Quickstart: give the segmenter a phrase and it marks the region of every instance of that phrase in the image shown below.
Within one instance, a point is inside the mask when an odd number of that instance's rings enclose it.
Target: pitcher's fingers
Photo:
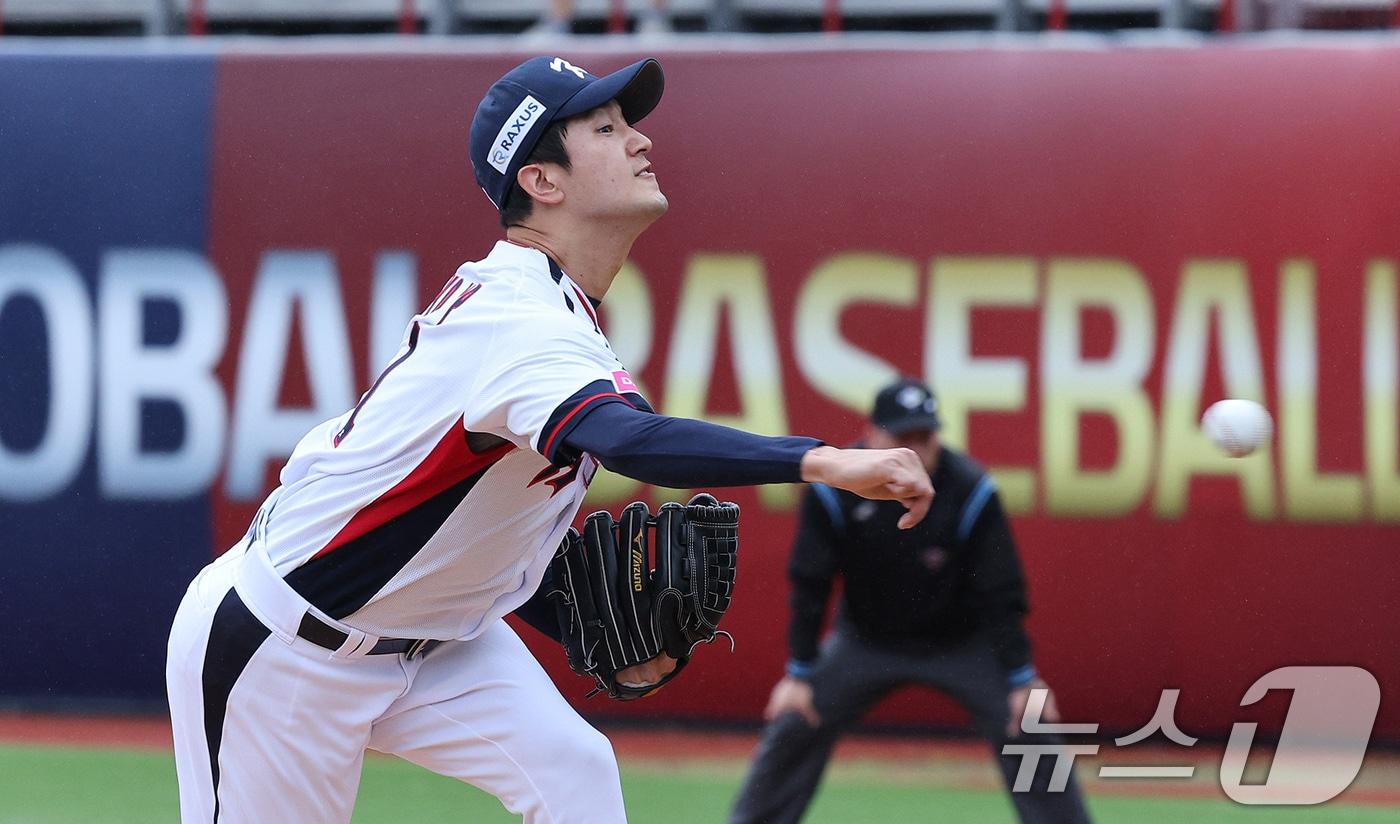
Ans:
[[[901,529],[910,529],[922,521],[929,511],[933,496],[932,491],[926,494],[910,498],[901,499],[901,504],[905,506],[908,511],[899,518],[897,526]]]
[[[886,484],[887,489],[892,493],[895,498],[913,498],[932,493],[931,481],[927,474],[921,473],[900,473]]]
[[[898,500],[913,499],[928,493],[929,488],[927,483],[920,484],[917,478],[897,478],[884,484],[884,493],[891,499]]]

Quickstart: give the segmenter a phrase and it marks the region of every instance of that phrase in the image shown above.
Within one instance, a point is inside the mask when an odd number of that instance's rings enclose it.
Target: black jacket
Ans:
[[[928,516],[911,530],[898,530],[896,523],[905,509],[895,501],[867,501],[851,493],[816,484],[809,488],[802,503],[799,528],[788,572],[792,585],[792,618],[789,637],[792,660],[811,663],[817,656],[817,641],[834,577],[841,575],[844,585],[842,620],[862,638],[879,645],[924,645],[961,639],[982,628],[989,634],[1002,667],[1010,674],[1030,664],[1030,648],[1022,623],[1027,610],[1025,585],[1012,534],[993,481],[977,463],[961,453],[944,446],[931,479],[936,493]]]

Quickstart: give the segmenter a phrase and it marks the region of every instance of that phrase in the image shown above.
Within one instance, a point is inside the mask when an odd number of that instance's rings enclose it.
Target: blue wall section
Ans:
[[[111,248],[156,247],[206,251],[208,170],[214,67],[210,57],[45,57],[0,54],[0,244],[27,243],[48,247],[66,257],[81,273],[91,293],[95,292],[100,253]],[[5,663],[0,668],[0,701],[92,700],[162,701],[165,642],[171,616],[187,583],[210,556],[209,505],[203,497],[174,502],[108,501],[98,495],[92,443],[82,472],[66,492],[31,505],[0,500],[0,625]],[[30,448],[40,440],[47,401],[47,369],[42,316],[30,300],[16,300],[0,313],[0,437],[10,449]],[[145,449],[167,448],[183,428],[178,412],[166,403],[145,406],[142,439]],[[146,341],[171,340],[180,318],[167,307],[151,305],[146,312]]]

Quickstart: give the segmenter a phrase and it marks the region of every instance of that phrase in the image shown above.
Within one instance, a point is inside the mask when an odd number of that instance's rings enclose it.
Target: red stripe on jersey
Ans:
[[[596,331],[600,331],[598,318],[592,306],[591,302],[587,297],[577,286],[573,286],[573,290],[578,297],[585,311],[592,321]]]
[[[460,418],[418,466],[397,484],[357,512],[343,528],[311,560],[321,557],[410,511],[451,487],[491,466],[516,447],[508,442],[482,453],[474,453],[467,444],[467,433]]]
[[[625,403],[629,403],[623,396],[615,392],[606,392],[593,395],[583,400],[558,423],[546,441],[541,454],[548,458],[557,435],[573,417],[590,404],[602,398],[613,397],[620,399]]]

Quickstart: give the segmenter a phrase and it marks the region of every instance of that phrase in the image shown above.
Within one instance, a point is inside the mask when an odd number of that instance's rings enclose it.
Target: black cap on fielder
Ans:
[[[919,430],[938,431],[941,427],[936,397],[926,384],[910,378],[902,378],[879,391],[870,418],[872,423],[892,434],[897,435]]]
[[[657,106],[664,90],[664,77],[659,63],[650,57],[601,78],[561,58],[544,56],[525,61],[493,84],[476,110],[470,126],[470,153],[476,180],[498,210],[502,208],[516,176],[549,123],[577,116],[616,99],[628,124],[637,123]]]

